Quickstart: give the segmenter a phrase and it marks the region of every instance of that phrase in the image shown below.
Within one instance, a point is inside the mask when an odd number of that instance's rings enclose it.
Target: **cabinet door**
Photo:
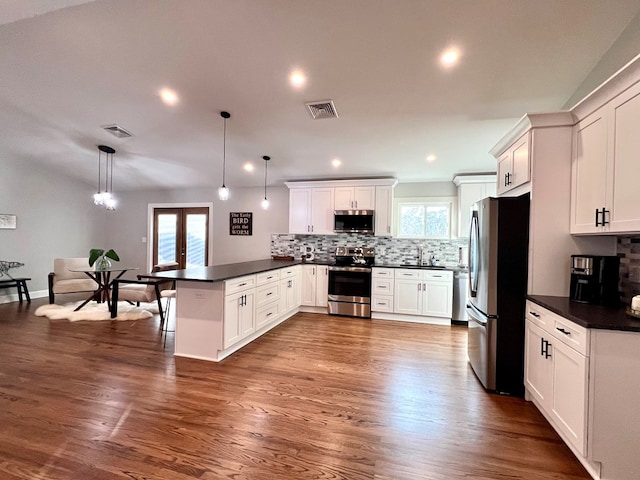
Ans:
[[[334,188],[313,188],[311,192],[311,233],[320,234],[333,234],[334,222],[334,204],[333,200],[334,192]]]
[[[422,313],[422,302],[423,298],[422,285],[421,281],[413,279],[409,279],[395,278],[394,299],[394,313],[404,314],[419,315]]]
[[[389,186],[379,186],[375,188],[374,231],[376,236],[391,236],[393,192],[393,187]]]
[[[465,238],[469,238],[470,227],[471,209],[474,203],[488,196],[486,193],[487,189],[485,183],[469,183],[465,184],[461,184],[458,188],[458,208],[459,212],[458,217],[458,237]],[[495,184],[491,184],[494,190],[495,190]]]
[[[301,284],[301,305],[308,306],[315,306],[316,302],[316,265],[302,265],[301,273],[302,277]]]
[[[346,210],[355,208],[354,191],[353,187],[336,187],[334,190],[334,210]]]
[[[497,175],[497,186],[496,190],[498,195],[502,194],[502,193],[507,191],[511,188],[509,182],[510,177],[512,174],[512,162],[511,153],[508,149],[498,160]]]
[[[608,189],[606,206],[610,206],[610,212],[606,219],[610,222],[609,229],[613,232],[625,232],[640,231],[640,189],[638,184],[640,141],[640,135],[638,129],[640,122],[640,84],[612,100],[612,107],[610,126],[610,136],[613,140],[609,150],[608,183],[612,187]]]
[[[311,225],[310,217],[311,195],[311,189],[291,189],[289,192],[289,233],[310,233]]]
[[[552,351],[553,365],[553,401],[551,412],[561,430],[581,454],[585,454],[586,440],[585,429],[586,421],[588,368],[586,357],[560,342],[556,340],[553,345]]]
[[[602,231],[602,227],[596,227],[595,223],[597,210],[605,207],[607,160],[607,120],[604,107],[579,122],[574,128],[573,139],[572,178],[570,233],[590,233]]]
[[[323,265],[321,266],[317,266],[316,272],[316,293],[315,298],[316,302],[315,305],[321,307],[328,307],[328,266]]]
[[[245,292],[239,292],[237,293],[225,296],[224,313],[224,320],[223,333],[224,342],[223,347],[227,348],[239,341],[241,338],[240,319],[244,301]]]
[[[452,313],[452,295],[453,291],[451,282],[440,282],[430,281],[423,284],[424,295],[423,308],[423,314],[428,316],[448,318],[451,319]]]
[[[376,189],[372,186],[359,186],[354,188],[354,196],[355,208],[362,210],[373,210],[375,207],[375,193]]]
[[[549,340],[550,335],[546,334],[542,329],[529,320],[526,321],[525,342],[525,370],[524,374],[525,386],[531,396],[535,398],[543,409],[549,410],[551,405],[551,399],[553,391],[553,363],[550,357],[548,359],[545,354],[546,347],[545,340]]]
[[[240,335],[241,339],[244,338],[255,331],[255,290],[244,291],[244,299],[239,310],[239,319]]]
[[[509,179],[509,189],[517,187],[530,181],[530,132],[528,132],[517,141],[514,144],[511,148],[512,166],[512,175]]]

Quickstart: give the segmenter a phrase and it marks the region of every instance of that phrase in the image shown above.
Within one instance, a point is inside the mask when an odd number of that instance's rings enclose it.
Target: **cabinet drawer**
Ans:
[[[256,330],[266,325],[275,320],[278,316],[280,312],[280,302],[276,302],[257,309],[256,314]]]
[[[293,266],[291,267],[283,268],[279,270],[280,272],[280,278],[283,279],[292,277],[296,275],[298,271],[299,267],[297,266]]]
[[[394,279],[382,278],[374,278],[372,281],[372,294],[376,294],[389,295],[393,294],[394,288]]]
[[[394,278],[394,270],[396,269],[390,268],[373,267],[372,270],[372,277],[375,278]]]
[[[589,337],[589,331],[585,328],[559,316],[552,314],[554,317],[553,329],[552,334],[563,343],[567,345],[583,355],[588,357]]]
[[[272,283],[257,287],[256,292],[256,306],[259,307],[278,300],[280,297],[280,283]]]
[[[255,275],[240,277],[225,281],[225,295],[226,295],[246,290],[255,287],[256,283],[256,279]]]
[[[527,299],[525,314],[527,319],[540,327],[548,333],[551,331],[553,321],[549,314],[552,313],[547,310],[528,300]]]
[[[422,271],[418,269],[395,269],[395,279],[409,279],[422,280]]]
[[[268,272],[262,272],[256,275],[256,285],[262,285],[280,280],[280,272],[277,268],[276,270],[266,271]]]
[[[371,309],[372,311],[393,313],[393,296],[389,295],[374,295],[372,298]]]
[[[428,270],[423,273],[423,277],[425,280],[446,281],[444,282],[453,280],[453,271],[436,271]]]

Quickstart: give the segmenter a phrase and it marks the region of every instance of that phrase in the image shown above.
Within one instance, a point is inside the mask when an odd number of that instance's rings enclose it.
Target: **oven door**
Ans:
[[[336,315],[366,318],[371,318],[370,300],[371,296],[371,268],[359,267],[329,267],[328,278],[328,313],[331,315]]]
[[[338,267],[330,266],[328,274],[328,299],[331,301],[337,301],[357,303],[370,303],[371,291],[371,268],[359,267]]]

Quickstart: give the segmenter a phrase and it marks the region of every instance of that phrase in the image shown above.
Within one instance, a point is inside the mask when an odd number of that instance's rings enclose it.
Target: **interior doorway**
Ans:
[[[210,216],[211,210],[209,206],[158,205],[150,205],[151,235],[152,239],[150,253],[151,266],[170,264],[176,262],[179,270],[199,266],[207,266],[209,261],[210,243]]]

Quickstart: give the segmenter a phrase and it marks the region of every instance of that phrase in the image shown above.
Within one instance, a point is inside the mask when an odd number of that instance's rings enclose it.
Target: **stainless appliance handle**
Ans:
[[[373,270],[371,268],[363,267],[338,266],[329,266],[328,269],[330,271],[336,271],[357,272],[362,272],[369,273]]]
[[[470,227],[469,246],[469,288],[471,297],[476,297],[478,288],[479,265],[478,265],[480,254],[480,239],[478,211],[473,209]]]
[[[490,317],[489,317],[478,310],[475,306],[468,302],[467,307],[467,314],[469,315],[470,319],[484,327],[486,327],[488,323]]]

